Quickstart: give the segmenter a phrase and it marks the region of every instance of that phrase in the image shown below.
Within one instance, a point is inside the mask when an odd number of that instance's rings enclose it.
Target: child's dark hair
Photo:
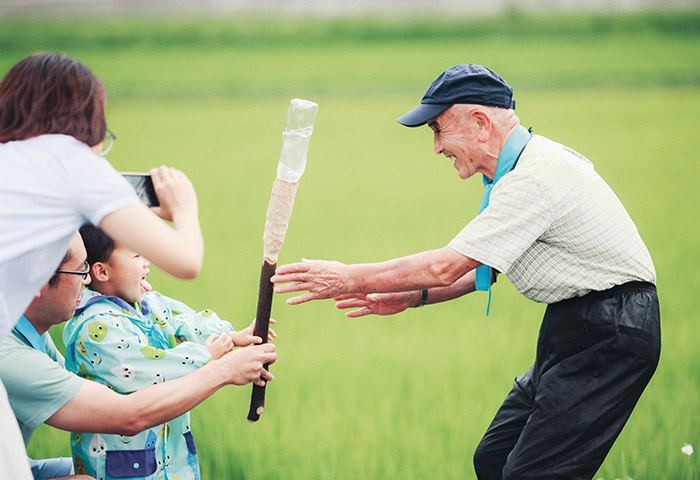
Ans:
[[[100,228],[89,223],[80,226],[79,232],[83,240],[87,253],[87,262],[92,265],[98,262],[107,262],[117,244],[105,233]]]

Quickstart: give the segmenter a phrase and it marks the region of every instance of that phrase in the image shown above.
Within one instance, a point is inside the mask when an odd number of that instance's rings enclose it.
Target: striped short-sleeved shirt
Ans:
[[[634,224],[616,195],[594,169],[590,161],[571,149],[535,134],[523,151],[515,168],[499,180],[492,190],[488,207],[465,227],[448,245],[455,250],[505,274],[520,293],[537,302],[551,303],[632,281],[656,282],[656,273],[649,253]]]

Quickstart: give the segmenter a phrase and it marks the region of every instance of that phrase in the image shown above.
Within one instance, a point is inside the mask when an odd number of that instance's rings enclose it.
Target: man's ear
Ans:
[[[46,283],[35,295],[33,299],[34,300],[35,300],[42,296],[50,287],[48,283]]]
[[[91,278],[100,282],[104,282],[109,280],[109,275],[106,264],[102,262],[97,262],[91,265],[90,272]]]
[[[490,136],[492,128],[492,123],[491,119],[487,113],[483,110],[477,108],[471,112],[474,122],[477,127],[477,136],[478,140],[484,142],[488,140]]]

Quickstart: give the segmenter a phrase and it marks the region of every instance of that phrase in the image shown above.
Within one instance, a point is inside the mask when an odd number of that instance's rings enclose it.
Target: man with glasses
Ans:
[[[199,223],[196,191],[183,172],[163,166],[149,170],[161,208],[153,211],[140,201],[134,190],[106,159],[98,157],[112,141],[106,134],[105,102],[106,93],[103,85],[84,64],[63,54],[40,53],[25,57],[9,69],[0,82],[0,161],[2,168],[0,179],[0,341],[12,329],[35,295],[51,277],[66,251],[76,230],[85,222],[98,225],[109,235],[145,257],[162,270],[178,278],[195,278],[200,271],[203,259],[203,240]],[[15,421],[4,388],[0,383],[0,424],[4,427],[0,440],[0,477],[15,480],[29,480],[31,475],[22,444],[20,430]],[[70,276],[59,274],[60,280]]]
[[[26,446],[35,430],[42,422],[62,430],[133,435],[149,427],[163,423],[186,412],[226,384],[243,385],[254,381],[261,385],[273,377],[262,366],[277,359],[273,345],[267,344],[238,349],[181,378],[152,386],[129,395],[120,395],[103,385],[81,378],[64,369],[64,361],[47,332],[49,328],[70,319],[80,302],[82,286],[89,282],[89,268],[86,251],[80,235],[76,234],[71,241],[69,251],[51,279],[37,294],[15,327],[0,344],[0,378],[5,386]],[[32,468],[35,479],[63,478],[71,474],[72,462],[69,458],[33,462]],[[72,479],[88,479],[93,477],[81,475],[68,477]]]
[[[0,347],[2,362],[2,370],[15,370],[17,365],[22,365],[22,369],[16,373],[23,378],[21,382],[5,381],[6,388],[26,445],[35,427],[45,421],[72,398],[82,386],[82,379],[63,370],[64,362],[47,331],[56,320],[69,318],[80,301],[81,288],[89,279],[89,266],[84,256],[74,255],[80,248],[78,237],[71,241],[71,247],[64,257],[59,268],[27,309]],[[73,472],[72,458],[60,458],[29,461],[35,480],[42,479],[65,478]],[[47,362],[53,362],[52,368],[43,368]],[[43,392],[42,398],[35,397],[38,392]],[[51,301],[39,301],[42,297],[51,299]],[[0,377],[5,379],[5,373],[0,371]],[[80,476],[66,478],[93,478]],[[15,349],[21,350],[19,357]]]

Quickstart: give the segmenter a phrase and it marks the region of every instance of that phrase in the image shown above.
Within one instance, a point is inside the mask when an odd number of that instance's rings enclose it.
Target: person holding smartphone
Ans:
[[[84,433],[72,435],[72,446],[81,445],[90,451],[82,460],[76,455],[74,463],[71,458],[31,459],[33,480],[59,479],[64,480],[95,480],[94,469],[88,470],[92,462],[110,457],[108,470],[110,477],[151,478],[156,468],[157,455],[172,442],[194,447],[193,436],[181,443],[176,435],[166,435],[159,450],[137,443],[139,432],[156,427],[154,431],[174,433],[180,417],[225,385],[263,384],[273,378],[263,365],[276,359],[275,349],[272,343],[236,349],[226,353],[225,343],[212,350],[212,357],[205,365],[187,370],[184,365],[177,376],[171,370],[159,370],[152,383],[127,395],[114,390],[114,384],[80,371],[72,373],[65,368],[72,361],[69,347],[64,358],[54,344],[47,330],[72,318],[79,303],[84,285],[91,281],[87,252],[81,236],[76,232],[67,252],[50,280],[39,290],[15,327],[0,343],[0,377],[5,387],[25,444],[29,444],[33,431],[43,423],[59,429]],[[195,478],[194,468],[189,468],[197,456],[185,453],[185,473],[175,472],[182,480]],[[117,450],[107,453],[103,439],[117,436],[108,434],[119,434],[119,445],[129,452]],[[236,338],[242,344],[245,338],[259,344],[262,339],[245,334]],[[158,466],[167,470],[167,478],[171,478],[172,461],[166,466],[162,460]],[[101,363],[91,347],[89,362]],[[131,352],[139,352],[138,345],[132,345]],[[19,478],[2,475],[2,480]],[[104,471],[96,478],[107,478]],[[73,465],[78,475],[72,475]],[[122,376],[130,375],[122,369]]]
[[[100,154],[115,138],[107,129],[104,111],[106,94],[103,86],[90,70],[80,62],[65,55],[42,53],[24,58],[9,70],[0,84],[0,267],[0,340],[15,325],[36,294],[55,272],[79,226],[86,222],[98,225],[112,238],[150,259],[156,266],[179,278],[194,278],[200,270],[203,256],[203,242],[199,224],[197,198],[192,184],[182,171],[164,166],[149,171],[161,206],[150,209],[141,202],[129,184]],[[28,466],[21,463],[22,441],[4,390],[0,385],[0,423],[8,429],[0,441],[0,478],[30,479]],[[172,228],[160,220],[172,221]]]

